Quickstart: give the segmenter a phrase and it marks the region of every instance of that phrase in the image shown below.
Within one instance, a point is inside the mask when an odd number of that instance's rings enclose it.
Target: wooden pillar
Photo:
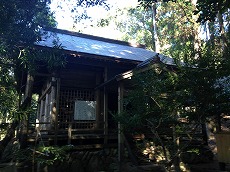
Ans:
[[[121,123],[119,121],[118,124],[118,157],[119,167],[119,171],[121,171],[122,164],[123,160],[124,148],[124,142],[123,131],[123,127]],[[123,102],[124,90],[124,86],[122,81],[120,81],[118,87],[118,114],[121,114],[123,111]]]
[[[71,144],[72,134],[72,122],[70,122],[68,126],[68,144]]]
[[[51,129],[54,129],[55,127],[55,123],[57,115],[56,112],[57,112],[56,107],[56,90],[57,86],[56,79],[55,77],[52,77],[51,84],[51,100],[50,104],[51,110],[50,108],[51,112]]]
[[[43,122],[44,120],[45,124],[43,124],[43,129],[46,130],[47,130],[47,121],[48,123],[47,118],[49,114],[50,116],[50,109],[48,109],[49,100],[49,96],[48,93],[46,93],[45,98],[45,112],[43,118]]]
[[[40,123],[39,125],[40,120],[40,116],[42,105],[42,101],[39,101],[38,104],[37,110],[36,121],[35,119],[36,125],[35,123],[35,128],[37,132],[37,135],[40,130],[39,127]]]
[[[36,119],[40,119],[40,114],[41,108],[42,104],[41,106],[41,101],[38,102],[37,112]]]
[[[45,122],[43,121],[44,111],[45,113],[44,108],[45,108],[44,105],[44,101],[45,100],[41,99],[41,105],[39,118],[38,118],[40,122]]]
[[[104,113],[103,111],[104,115],[104,144],[107,145],[108,143],[108,94],[105,86],[104,89],[104,96],[103,94],[104,102],[104,107],[103,105]],[[106,82],[108,78],[107,73],[108,73],[108,69],[106,66],[104,69],[104,82]]]
[[[50,129],[53,130],[55,136],[54,137],[54,144],[57,144],[57,133],[56,135],[57,130],[56,126],[57,118],[58,114],[57,116],[57,91],[58,93],[57,88],[57,79],[56,77],[52,77],[51,82],[51,103],[50,101],[51,105],[50,103],[51,110],[50,108],[51,112],[51,121],[50,119],[51,124]]]
[[[104,86],[104,144],[107,145],[108,141],[108,96],[106,88]]]
[[[56,81],[57,81],[56,96],[56,112],[55,116],[56,115],[54,123],[54,133],[55,135],[54,140],[54,144],[57,145],[57,141],[58,129],[58,121],[59,107],[60,92],[60,78],[57,78]]]
[[[100,110],[101,105],[100,96],[101,98],[100,93],[100,89],[98,89],[95,91],[96,105],[96,129],[97,129],[99,128],[100,120],[101,108]],[[100,73],[97,73],[96,76],[96,85],[99,85],[101,80],[101,76]]]

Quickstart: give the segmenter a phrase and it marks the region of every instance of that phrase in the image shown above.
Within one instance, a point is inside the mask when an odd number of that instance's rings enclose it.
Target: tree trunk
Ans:
[[[201,50],[201,38],[199,37],[200,27],[199,23],[195,22],[197,21],[199,16],[197,15],[193,15],[192,18],[193,24],[193,28],[194,44],[194,58],[197,59],[201,58],[202,57]],[[196,8],[197,0],[191,0],[191,2],[194,7],[195,10]]]
[[[217,18],[218,16],[219,26],[219,32],[221,36],[221,40],[222,48],[223,52],[225,52],[227,48],[227,40],[225,34],[224,23],[222,14],[219,12],[218,11]]]
[[[152,12],[152,39],[154,46],[154,51],[158,53],[160,53],[160,44],[157,32],[157,25],[156,16],[157,10],[156,3],[153,3],[152,6],[152,10],[151,8]]]
[[[203,141],[205,145],[208,145],[208,139],[207,130],[205,122],[201,124],[202,128],[202,133]]]
[[[8,127],[7,133],[3,140],[0,141],[0,157],[1,157],[3,152],[8,144],[12,139],[12,137],[13,139],[15,135],[15,131],[18,125],[18,122],[13,122],[9,128]]]
[[[28,73],[27,77],[27,81],[25,93],[25,99],[22,105],[21,109],[26,111],[31,106],[32,94],[33,84],[34,80],[33,76]],[[20,146],[22,149],[27,147],[27,137],[28,133],[29,115],[30,115],[29,113],[27,117],[26,115],[21,122],[20,136],[19,137]]]

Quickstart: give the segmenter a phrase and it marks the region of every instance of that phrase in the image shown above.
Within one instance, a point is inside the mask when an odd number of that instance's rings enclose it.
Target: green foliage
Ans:
[[[5,59],[0,61],[0,66],[6,68],[14,78],[14,85],[18,92],[19,91],[21,82],[19,78],[21,79],[21,74],[23,70],[27,70],[26,62],[24,61],[23,56],[28,49],[28,47],[32,46],[37,41],[41,39],[41,33],[40,31],[42,27],[51,27],[57,25],[51,13],[48,4],[51,2],[44,0],[46,1],[38,0],[31,1],[17,0],[10,0],[8,1],[1,1],[0,4],[1,8],[0,9],[0,53],[1,59]]]
[[[96,6],[100,6],[98,5],[102,6],[106,6],[104,7],[109,8],[108,3],[107,5],[106,0],[78,0],[77,2],[77,6],[83,6],[87,8],[89,7]]]
[[[175,69],[168,69],[165,65],[161,64],[153,66],[153,69],[135,75],[133,81],[135,86],[134,90],[130,91],[128,97],[124,100],[125,110],[124,114],[120,114],[119,120],[127,126],[133,125],[134,128],[142,125],[146,125],[146,118],[156,129],[160,126],[173,126],[180,123],[180,118],[185,118],[190,122],[194,121],[199,122],[205,121],[206,117],[213,116],[229,110],[227,107],[230,98],[229,95],[224,93],[224,89],[228,89],[228,85],[226,88],[220,87],[216,87],[217,80],[220,78],[220,67],[216,61],[213,61],[207,57],[199,60],[198,67],[180,66],[175,67]],[[222,96],[218,96],[221,92]],[[125,118],[122,121],[122,116]],[[224,76],[227,76],[226,72]],[[221,83],[225,83],[221,81]]]
[[[39,28],[42,27],[55,26],[55,22],[52,16],[52,13],[50,13],[48,5],[48,1],[34,0],[35,1],[14,0],[11,0],[7,1],[1,1],[0,4],[1,8],[0,9],[0,31],[1,35],[0,37],[1,41],[8,43],[6,44],[15,45],[19,45],[26,44],[28,45],[35,42],[35,41],[39,40],[39,34],[40,36]]]
[[[60,147],[50,146],[47,147],[43,146],[39,147],[35,149],[30,148],[24,149],[18,149],[20,148],[16,146],[18,145],[19,147],[19,143],[16,143],[11,152],[11,155],[9,160],[12,160],[18,162],[27,162],[31,163],[34,162],[39,163],[43,165],[52,165],[55,163],[60,163],[67,159],[67,152],[71,151],[73,148],[73,147],[68,145]]]
[[[193,148],[189,150],[186,152],[194,153],[198,155],[200,154],[200,150],[197,148]]]
[[[196,7],[188,1],[181,0],[176,2],[162,3],[158,8],[158,16],[157,14],[158,21],[157,25],[159,30],[159,37],[162,49],[162,53],[176,59],[182,60],[186,60],[192,58],[194,58],[195,54],[195,45],[197,37],[196,38],[199,26],[194,22],[197,22],[193,19],[197,17],[193,15],[193,11]]]
[[[150,120],[156,128],[163,123],[165,124],[169,124],[176,120],[177,113],[176,113],[181,106],[182,100],[180,95],[185,94],[185,90],[180,89],[180,84],[178,79],[178,75],[174,72],[166,69],[164,65],[162,64],[156,66],[155,70],[150,70],[140,74],[137,74],[134,79],[135,85],[136,86],[134,90],[130,92],[128,97],[124,100],[125,108],[125,114],[120,114],[124,116],[124,120],[129,119],[126,121],[124,126],[129,126],[131,121],[136,122],[136,125],[133,125],[134,128],[140,126],[146,125],[146,119]]]
[[[195,46],[199,28],[199,24],[196,23],[197,16],[193,16],[193,12],[196,6],[189,1],[183,0],[179,0],[175,2],[174,1],[164,2],[155,2],[156,6],[156,33],[158,37],[160,45],[160,51],[164,54],[177,59],[184,60],[194,58],[196,51]],[[148,49],[155,50],[155,45],[156,41],[154,36],[153,13],[152,2],[149,2],[150,7],[146,8],[141,5],[137,8],[125,9],[121,9],[117,11],[117,16],[128,16],[120,21],[116,16],[108,21],[115,21],[117,28],[125,35],[121,38],[126,41],[135,41],[141,44],[144,44]]]
[[[0,95],[0,118],[4,120],[9,119],[21,120],[27,118],[32,111],[32,109],[20,110],[18,108],[20,103],[18,94],[21,90],[21,79],[22,73],[28,70],[32,73],[46,65],[47,65],[49,70],[52,71],[65,65],[65,57],[63,57],[63,53],[60,53],[60,47],[54,43],[54,50],[40,50],[33,47],[35,42],[41,39],[42,34],[41,29],[43,27],[51,27],[56,25],[56,24],[48,5],[51,2],[38,0],[33,1],[13,0],[0,2],[0,50]]]
[[[21,149],[17,148],[19,149],[14,150],[12,153],[14,157],[13,160],[17,162],[32,162],[33,156],[32,151],[29,149]]]
[[[2,119],[2,122],[6,122],[8,120],[12,119],[17,110],[18,100],[17,92],[16,92],[15,88],[15,84],[14,77],[12,71],[12,69],[10,69],[6,66],[0,66],[0,106],[0,119]],[[5,59],[1,59],[0,62],[4,60]]]
[[[228,11],[230,7],[230,2],[229,4],[228,0],[217,0],[219,1],[213,0],[198,0],[196,3],[196,11],[194,8],[194,15],[199,14],[199,17],[198,22],[215,21],[215,19],[218,13],[223,14]],[[157,0],[138,0],[140,6],[142,6],[146,8],[151,7],[152,4],[155,3],[160,2]],[[175,2],[177,3],[181,1],[182,0],[163,0],[163,2]],[[190,2],[188,1],[187,1],[188,3]]]
[[[138,0],[140,6],[142,6],[146,8],[147,8],[151,7],[153,3],[162,2],[158,0]],[[162,1],[165,2],[169,2],[170,0],[164,0]],[[171,0],[172,1],[174,2],[176,0]]]
[[[34,159],[35,157],[35,162],[38,162],[43,165],[51,165],[55,163],[60,163],[66,160],[67,160],[67,154],[68,152],[73,150],[73,146],[71,145],[66,145],[61,147],[55,146],[50,146],[46,147],[44,146],[39,147],[35,150],[31,150],[33,151],[37,151],[35,153]]]
[[[158,144],[170,150],[171,156],[173,157],[175,153],[175,146],[174,141],[169,139],[168,142],[162,141],[158,134],[163,132],[166,137],[172,137],[173,133],[178,136],[188,133],[189,137],[194,138],[193,134],[189,134],[192,125],[195,128],[194,133],[197,128],[193,124],[201,124],[205,122],[208,117],[214,117],[219,114],[224,113],[229,113],[230,86],[229,71],[222,70],[226,64],[222,63],[222,59],[220,55],[214,55],[210,56],[208,50],[204,50],[205,58],[199,59],[195,59],[194,62],[189,65],[176,66],[169,68],[162,63],[151,65],[152,69],[144,72],[134,74],[133,82],[135,87],[124,100],[124,111],[122,114],[118,114],[118,119],[125,127],[130,132],[140,131],[147,127],[151,130],[158,140]],[[175,130],[173,131],[169,131],[170,128]]]
[[[163,152],[164,152],[162,146],[156,144],[156,140],[145,140],[140,144],[139,142],[138,147],[141,151],[143,155],[144,154],[147,158],[151,160],[156,161],[159,163],[164,163],[165,159],[165,156]],[[168,149],[166,153],[168,159],[169,157],[170,159],[170,155]]]
[[[126,20],[124,20],[117,23],[118,30],[119,28],[121,32],[126,33],[123,37],[123,40],[128,41],[132,41],[134,40],[141,44],[147,45],[146,46],[147,48],[153,50],[155,46],[155,43],[153,39],[152,20],[152,15],[151,10],[147,10],[141,7],[137,9],[128,9],[127,11],[128,19],[127,17]]]
[[[51,146],[47,147],[39,147],[38,150],[39,151],[37,155],[36,153],[36,161],[37,161],[42,164],[45,165],[51,165],[55,163],[53,162],[63,162],[66,158],[66,152],[60,147],[54,147]]]
[[[66,57],[64,53],[63,52],[61,47],[53,47],[53,49],[43,49],[29,48],[24,50],[20,58],[22,62],[25,66],[31,73],[35,73],[42,69],[47,71],[51,73],[54,71],[59,69],[65,66],[66,62]]]
[[[216,18],[218,13],[223,14],[226,12],[229,13],[230,4],[228,0],[217,0],[219,1],[211,0],[198,0],[197,3],[197,11],[196,9],[195,14],[199,13],[200,15],[198,21],[198,22],[215,21]]]

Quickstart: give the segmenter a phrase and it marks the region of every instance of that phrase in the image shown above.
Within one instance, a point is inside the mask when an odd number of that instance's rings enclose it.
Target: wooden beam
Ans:
[[[123,80],[126,79],[131,79],[133,75],[133,70],[129,70],[131,71],[128,71],[124,73],[120,74],[116,76],[115,77],[117,81]]]
[[[45,99],[46,94],[51,90],[52,84],[49,84],[48,86],[40,97],[38,101],[41,101],[44,97]]]
[[[48,77],[52,77],[56,76],[52,74],[42,73],[37,72],[36,74],[35,72],[35,76]]]

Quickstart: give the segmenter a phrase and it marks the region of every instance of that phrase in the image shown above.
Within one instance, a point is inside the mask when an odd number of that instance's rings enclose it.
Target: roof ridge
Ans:
[[[140,48],[144,48],[144,49],[146,48],[145,45],[141,44],[135,43],[134,44],[129,42],[118,40],[107,38],[102,37],[98,36],[91,35],[77,32],[66,30],[55,28],[48,27],[43,29],[46,31],[49,31],[58,33],[65,34],[69,35],[74,36],[85,38],[101,41],[111,43],[122,45],[133,47]]]

